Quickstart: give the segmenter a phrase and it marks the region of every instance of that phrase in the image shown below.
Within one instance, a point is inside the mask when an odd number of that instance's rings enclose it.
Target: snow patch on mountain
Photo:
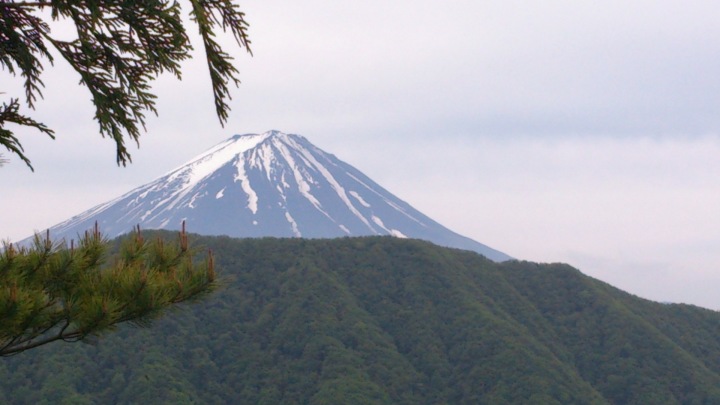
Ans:
[[[301,237],[302,235],[294,219],[289,212],[285,211],[285,216],[288,221],[291,225],[292,227],[293,235],[296,237]]]
[[[348,193],[354,197],[354,198],[358,200],[359,203],[363,206],[367,208],[369,208],[372,206],[366,202],[356,191],[351,191]]]
[[[258,195],[253,189],[250,184],[250,180],[248,178],[246,174],[244,165],[245,163],[244,159],[239,159],[235,165],[237,172],[233,180],[233,181],[237,182],[239,181],[242,189],[247,196],[247,203],[246,207],[254,214],[258,213],[257,212]]]

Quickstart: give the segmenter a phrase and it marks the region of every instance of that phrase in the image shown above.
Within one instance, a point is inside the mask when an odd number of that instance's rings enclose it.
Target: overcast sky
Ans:
[[[235,52],[243,83],[233,94],[230,122],[223,129],[214,115],[209,82],[202,59],[186,63],[183,82],[167,77],[156,82],[160,116],[150,118],[139,149],[131,149],[134,162],[129,168],[116,168],[112,141],[99,137],[87,91],[77,85],[78,78],[61,63],[46,71],[45,98],[35,115],[58,132],[55,142],[32,131],[17,132],[37,170],[33,174],[15,157],[1,170],[0,237],[18,240],[150,181],[233,134],[263,132],[270,129],[299,134],[362,171],[402,199],[449,228],[518,258],[544,262],[567,262],[594,277],[642,297],[660,301],[685,302],[720,310],[720,139],[720,4],[716,1],[482,1],[478,0],[314,1],[241,1],[249,21],[254,57]],[[18,87],[4,71],[1,91],[11,94]]]

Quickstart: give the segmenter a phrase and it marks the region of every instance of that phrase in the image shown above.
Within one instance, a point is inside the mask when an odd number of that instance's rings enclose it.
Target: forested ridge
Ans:
[[[512,261],[498,264],[472,252],[443,248],[422,241],[380,237],[321,240],[295,239],[240,239],[194,236],[193,245],[213,249],[223,286],[213,295],[156,321],[150,328],[123,327],[89,344],[54,344],[0,360],[0,403],[21,404],[145,403],[252,404],[468,404],[491,403],[572,404],[720,404],[720,313],[692,306],[660,304],[638,298],[585,275],[567,265]]]

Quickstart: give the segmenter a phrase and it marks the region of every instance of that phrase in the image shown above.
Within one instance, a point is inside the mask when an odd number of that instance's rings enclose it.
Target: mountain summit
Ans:
[[[178,229],[184,219],[192,232],[208,235],[226,235],[234,237],[293,237],[326,238],[371,235],[390,235],[428,240],[439,245],[476,251],[495,261],[508,260],[509,256],[449,230],[413,208],[378,185],[353,167],[316,147],[302,136],[271,131],[261,134],[236,135],[213,147],[175,170],[112,201],[102,204],[51,228],[49,233],[56,238],[74,238],[97,222],[104,233],[111,237],[127,233],[137,224],[146,229]]]

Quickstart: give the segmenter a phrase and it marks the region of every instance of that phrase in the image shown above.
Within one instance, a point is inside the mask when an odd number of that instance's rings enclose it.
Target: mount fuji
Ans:
[[[475,251],[495,261],[509,260],[510,256],[451,231],[413,208],[374,182],[355,168],[318,148],[302,136],[271,131],[261,134],[236,135],[213,147],[180,167],[149,183],[50,228],[50,234],[55,240],[75,238],[97,222],[101,230],[110,238],[129,232],[138,223],[143,229],[158,229],[177,230],[185,220],[191,232],[207,235],[226,235],[234,237],[289,237],[330,238],[348,236],[383,235],[423,239],[439,245]]]

